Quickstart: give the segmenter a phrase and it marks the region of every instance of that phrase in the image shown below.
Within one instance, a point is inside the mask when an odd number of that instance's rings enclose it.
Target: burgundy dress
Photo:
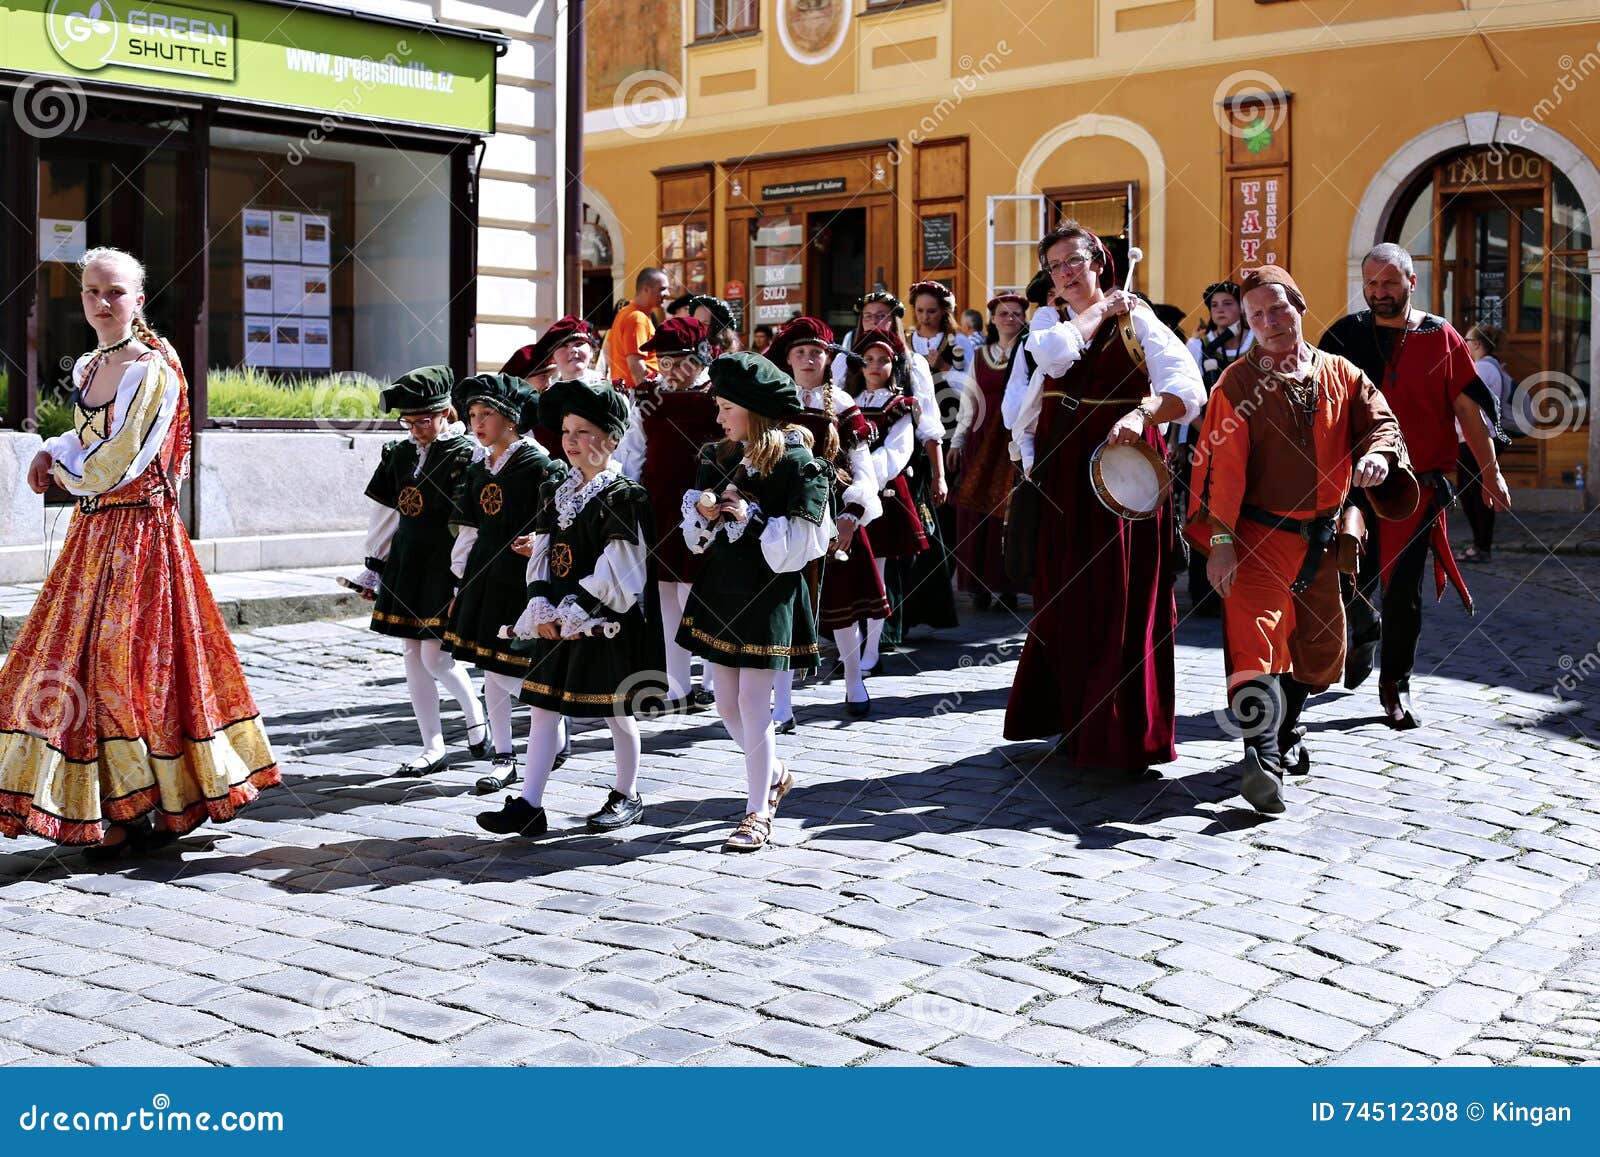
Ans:
[[[929,544],[904,471],[891,480],[882,480],[881,500],[883,512],[873,525],[873,544],[877,557],[888,559],[912,556],[926,550]],[[862,407],[859,411],[871,427],[869,435],[871,449],[877,450],[896,423],[903,419],[914,420],[914,401],[909,395],[896,395],[881,407]]]
[[[982,395],[982,408],[967,433],[960,465],[960,477],[955,490],[958,578],[961,589],[970,593],[1015,594],[1026,590],[1026,586],[1009,579],[1005,572],[1002,536],[1007,506],[1016,471],[1009,454],[1010,435],[999,415],[1010,368],[1010,360],[994,365],[986,345],[974,360],[973,377]]]
[[[722,439],[714,397],[702,390],[676,390],[664,388],[658,378],[643,383],[632,393],[632,403],[640,409],[646,448],[640,479],[650,498],[655,521],[653,548],[657,564],[657,581],[692,584],[703,566],[704,556],[692,554],[683,540],[681,502],[686,491],[694,488],[701,446]]]
[[[1032,472],[1045,497],[1037,547],[1036,606],[1007,707],[1004,738],[1019,741],[1061,733],[1064,752],[1073,764],[1086,767],[1136,768],[1175,760],[1174,645],[1176,610],[1170,555],[1176,546],[1171,510],[1164,506],[1154,518],[1129,522],[1111,513],[1095,496],[1090,479],[1089,459],[1116,421],[1149,395],[1150,383],[1144,370],[1135,366],[1117,332],[1117,318],[1108,318],[1096,333],[1089,351],[1060,379],[1048,378],[1034,442],[1041,455]],[[1061,444],[1049,460],[1042,460],[1055,422],[1070,423]],[[1066,410],[1050,392],[1064,390],[1085,400],[1076,411]],[[1147,429],[1146,441],[1164,456],[1165,445],[1157,427]]]
[[[809,580],[814,566],[820,583],[820,598],[816,604],[819,628],[829,632],[842,629],[864,619],[887,619],[890,609],[883,582],[878,573],[868,527],[858,526],[852,537],[846,560],[839,561],[830,553],[807,568]],[[792,420],[812,433],[814,451],[820,456],[830,424],[837,430],[840,447],[832,484],[832,516],[848,513],[858,518],[865,512],[858,503],[844,504],[843,497],[847,483],[839,479],[839,468],[848,471],[849,454],[853,446],[869,440],[873,429],[854,404],[831,419],[824,411],[808,410]],[[841,391],[836,397],[849,397]]]

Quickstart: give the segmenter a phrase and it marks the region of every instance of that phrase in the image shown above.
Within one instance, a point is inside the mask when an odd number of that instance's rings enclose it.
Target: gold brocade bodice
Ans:
[[[90,408],[76,402],[73,407],[73,416],[74,426],[80,441],[86,449],[109,437],[114,399],[101,406]]]

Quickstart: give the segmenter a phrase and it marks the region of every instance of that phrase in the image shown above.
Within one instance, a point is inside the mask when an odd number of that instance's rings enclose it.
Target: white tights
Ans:
[[[833,630],[833,638],[838,648],[844,669],[846,702],[866,702],[868,695],[862,675],[861,635],[857,624],[853,623],[846,627]],[[795,673],[792,669],[775,672],[773,703],[771,715],[774,723],[781,723],[793,717],[792,693]]]
[[[530,707],[531,719],[527,753],[527,769],[521,797],[534,807],[542,807],[544,791],[551,774],[555,759],[565,743],[566,719],[561,713],[537,707]],[[614,786],[615,790],[631,798],[637,792],[637,776],[641,750],[641,738],[636,719],[623,716],[606,719],[612,738],[617,771]]]
[[[879,660],[881,638],[886,621],[882,619],[872,619],[868,621],[866,646],[861,658],[862,669],[870,669],[876,666]],[[886,558],[876,558],[875,563],[880,581],[884,579],[886,572]],[[865,698],[864,692],[860,698]]]
[[[691,687],[690,652],[676,642],[691,585],[686,583],[658,582],[665,647],[669,694],[670,698],[681,699],[688,695]]]
[[[469,729],[469,742],[479,739],[484,722],[483,712],[473,691],[466,668],[444,652],[439,641],[432,639],[405,639],[404,644],[404,663],[408,692],[420,733],[424,757],[434,760],[443,756],[445,751],[440,714],[440,687],[450,694],[462,711]]]
[[[775,671],[749,668],[735,668],[712,664],[717,691],[716,706],[730,736],[744,753],[747,779],[747,812],[765,815],[769,812],[768,797],[776,772],[771,705]]]
[[[513,755],[512,726],[511,717],[522,688],[522,678],[485,671],[483,678],[488,720],[494,755]],[[558,731],[557,752],[566,746],[567,734],[564,717],[557,715],[560,725]]]

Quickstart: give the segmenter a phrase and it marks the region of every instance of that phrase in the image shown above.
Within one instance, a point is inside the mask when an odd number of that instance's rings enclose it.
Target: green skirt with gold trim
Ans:
[[[803,572],[775,573],[766,566],[758,549],[716,551],[690,591],[676,643],[708,662],[729,667],[781,670],[811,670],[818,665],[817,625],[811,596]]]

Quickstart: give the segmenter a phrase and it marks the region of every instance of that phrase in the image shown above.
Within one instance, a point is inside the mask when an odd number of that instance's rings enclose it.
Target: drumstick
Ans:
[[[598,634],[607,639],[615,638],[620,632],[623,627],[619,622],[607,621],[592,626],[569,638],[589,637]],[[498,638],[509,640],[517,638],[511,626],[501,626],[498,631]]]
[[[1133,275],[1137,264],[1143,259],[1144,254],[1141,248],[1135,246],[1128,249],[1128,268],[1123,289],[1131,294],[1133,290]]]

